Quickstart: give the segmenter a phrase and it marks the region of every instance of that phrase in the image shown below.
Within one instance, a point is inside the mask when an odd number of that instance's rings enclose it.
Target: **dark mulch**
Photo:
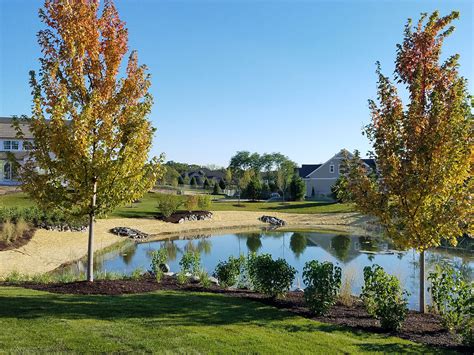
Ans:
[[[210,213],[207,211],[178,211],[174,213],[169,217],[165,217],[161,214],[155,217],[158,219],[165,222],[172,223],[179,223],[179,222],[182,218],[186,218],[191,216],[192,215],[199,216],[197,217],[206,216]]]
[[[17,238],[16,240],[9,243],[6,242],[2,240],[0,240],[0,251],[4,251],[9,250],[16,249],[27,244],[31,239],[35,233],[35,229],[30,229],[26,231],[25,231],[22,236],[21,238]]]
[[[68,283],[50,284],[22,284],[23,287],[56,293],[67,294],[92,295],[115,295],[141,293],[162,290],[206,292],[224,294],[229,296],[254,300],[283,309],[304,317],[322,322],[348,327],[357,331],[365,331],[377,333],[384,333],[428,345],[461,352],[472,353],[472,349],[461,346],[451,334],[442,326],[440,316],[433,314],[422,314],[411,310],[402,328],[399,332],[388,333],[380,328],[379,322],[369,316],[360,302],[356,302],[354,306],[350,307],[339,304],[333,307],[326,316],[318,317],[314,316],[304,304],[303,293],[299,292],[289,292],[285,299],[272,299],[258,293],[248,290],[233,290],[223,289],[213,285],[207,289],[197,284],[192,283],[183,285],[178,284],[175,278],[166,277],[158,284],[152,277],[148,276],[138,280],[98,280],[91,283],[84,281]]]

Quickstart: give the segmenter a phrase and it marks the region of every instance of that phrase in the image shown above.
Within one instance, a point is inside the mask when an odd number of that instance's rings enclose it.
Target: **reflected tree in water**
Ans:
[[[293,233],[290,239],[290,248],[293,252],[296,258],[300,259],[299,258],[303,253],[307,246],[307,239],[305,234],[299,233],[295,232],[297,233]]]
[[[247,239],[246,244],[250,252],[257,252],[262,246],[261,238],[259,234],[249,234],[247,237]]]
[[[333,237],[331,241],[331,246],[333,249],[337,258],[341,261],[346,261],[348,257],[351,244],[351,238],[345,235],[338,235],[334,237]]]
[[[197,247],[198,251],[202,254],[202,253],[206,254],[210,254],[212,249],[212,243],[210,240],[203,238],[198,241]]]
[[[137,248],[134,242],[133,244],[128,245],[121,249],[121,256],[123,261],[126,265],[130,265],[131,261],[132,261],[137,249]]]
[[[175,243],[171,240],[167,241],[165,241],[162,245],[162,247],[166,249],[168,254],[168,259],[169,261],[173,261],[176,260],[179,249]]]

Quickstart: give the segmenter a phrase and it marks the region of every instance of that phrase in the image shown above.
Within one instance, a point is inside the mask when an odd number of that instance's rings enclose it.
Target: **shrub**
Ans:
[[[199,209],[204,210],[209,210],[211,205],[211,197],[208,195],[201,195],[199,196],[198,197],[198,205]]]
[[[174,195],[168,194],[162,194],[158,199],[158,208],[164,217],[167,218],[171,216],[172,214],[176,212],[183,203],[183,200],[181,196]]]
[[[200,260],[200,256],[199,252],[195,251],[188,251],[183,254],[183,255],[179,263],[181,269],[181,273],[190,273],[193,275],[197,275],[199,274],[201,261]]]
[[[251,256],[248,261],[248,271],[250,279],[254,289],[267,295],[273,297],[283,296],[290,288],[295,277],[296,270],[286,262],[286,260],[280,258],[276,260],[272,259],[271,255],[267,254],[263,254],[258,256],[254,255]]]
[[[427,276],[431,283],[431,287],[429,289],[431,293],[434,309],[441,315],[444,325],[451,332],[459,335],[464,343],[468,345],[473,345],[474,311],[474,282],[470,282],[464,278],[460,271],[456,270],[450,265],[444,263],[441,265],[436,265],[435,270]]]
[[[399,280],[395,276],[387,274],[378,264],[371,267],[367,265],[364,269],[364,285],[362,289],[361,297],[364,303],[366,309],[369,314],[380,320],[382,328],[389,330],[399,330],[406,317],[408,311],[406,298],[407,294],[406,291],[402,291]]]
[[[255,177],[250,180],[244,191],[244,193],[245,197],[254,201],[258,200],[260,198],[261,190],[262,188],[261,183],[258,177]]]
[[[189,195],[191,196],[186,196],[185,205],[185,209],[191,212],[191,211],[196,210],[196,209],[198,206],[198,196],[194,195]]]
[[[308,306],[315,314],[320,315],[326,314],[329,309],[335,304],[341,284],[341,268],[332,264],[331,262],[325,262],[321,263],[315,260],[305,263],[303,271],[303,281],[306,286],[304,293],[305,300]]]
[[[154,273],[155,277],[158,282],[161,281],[162,278],[164,274],[160,267],[160,265],[166,263],[166,262],[168,258],[168,253],[166,249],[165,248],[161,248],[159,249],[154,251],[151,255],[152,256],[151,265],[152,272]]]
[[[245,263],[245,258],[242,254],[239,258],[237,258],[230,256],[227,261],[220,261],[217,265],[214,273],[214,277],[218,278],[220,286],[227,287],[236,285],[243,270]]]

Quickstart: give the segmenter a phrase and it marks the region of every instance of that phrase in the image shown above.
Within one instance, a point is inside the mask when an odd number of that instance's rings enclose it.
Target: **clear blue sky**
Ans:
[[[440,9],[442,16],[453,10],[461,10],[461,19],[456,21],[457,31],[446,41],[443,56],[460,53],[461,73],[470,80],[470,90],[473,94],[473,1],[399,1],[292,1],[190,1],[116,0],[116,5],[129,30],[130,48],[138,50],[140,62],[147,64],[152,75],[152,92],[155,102],[151,118],[157,130],[152,154],[166,153],[167,159],[192,163],[227,165],[231,155],[239,150],[266,152],[279,151],[299,163],[318,163],[326,160],[342,148],[359,149],[364,154],[369,148],[366,138],[361,135],[361,127],[370,120],[366,99],[375,97],[376,82],[374,61],[380,60],[385,74],[393,73],[396,44],[402,41],[403,29],[408,17],[417,19],[420,13]],[[40,52],[35,35],[41,26],[37,12],[43,1],[31,0],[0,0],[0,116],[30,113],[31,99],[28,83],[28,70],[37,69]]]

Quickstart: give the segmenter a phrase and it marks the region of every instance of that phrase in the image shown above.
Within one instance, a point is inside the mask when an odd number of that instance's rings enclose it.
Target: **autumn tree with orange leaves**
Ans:
[[[425,281],[424,252],[427,248],[439,246],[443,238],[456,246],[457,238],[466,233],[472,235],[473,199],[472,159],[473,143],[473,127],[472,102],[467,90],[467,81],[458,74],[458,55],[453,55],[440,64],[440,56],[443,42],[455,29],[449,24],[460,16],[455,12],[440,18],[437,11],[429,16],[424,13],[414,27],[410,21],[406,24],[404,41],[398,47],[394,80],[408,90],[409,100],[404,106],[395,84],[382,74],[378,63],[378,101],[368,101],[373,121],[364,129],[373,147],[372,155],[376,159],[377,175],[368,175],[357,153],[349,160],[348,179],[349,189],[358,207],[362,212],[375,216],[391,238],[401,247],[420,250],[420,311],[425,312]]]
[[[152,187],[161,173],[160,158],[148,159],[154,130],[147,118],[152,106],[152,97],[149,93],[150,79],[146,66],[138,64],[137,52],[131,52],[123,77],[119,75],[123,58],[128,51],[128,33],[112,1],[105,1],[101,10],[98,0],[59,1],[47,0],[39,13],[40,18],[48,27],[38,32],[38,41],[42,50],[39,75],[32,71],[30,81],[33,92],[33,108],[32,117],[27,119],[35,141],[29,160],[19,171],[23,189],[45,209],[58,209],[72,216],[89,216],[88,264],[87,281],[93,281],[94,221],[96,217],[106,214],[121,204],[128,203],[140,197]]]

